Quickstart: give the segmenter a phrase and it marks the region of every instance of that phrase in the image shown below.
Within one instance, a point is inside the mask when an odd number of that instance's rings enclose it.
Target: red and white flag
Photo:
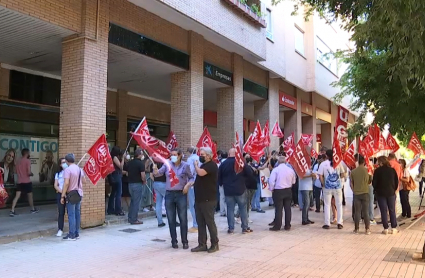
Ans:
[[[261,157],[265,154],[264,151],[264,147],[257,144],[254,144],[253,135],[251,133],[247,141],[243,147],[244,152],[250,154],[250,155],[255,161],[259,162]]]
[[[293,154],[290,159],[290,162],[295,171],[300,179],[302,179],[310,168],[311,164],[311,160],[309,155],[304,144],[301,139],[300,139],[298,143],[295,148],[295,150]]]
[[[93,157],[90,157],[86,163],[83,169],[86,175],[89,179],[93,185],[96,185],[101,178],[101,175],[99,167],[96,161]]]
[[[273,128],[272,133],[272,135],[279,138],[283,138],[284,136],[284,135],[281,129],[277,120],[276,121]]]
[[[311,144],[313,140],[313,134],[301,134],[301,139],[304,145],[307,146],[311,146]]]
[[[265,147],[270,146],[270,142],[271,142],[270,136],[269,121],[267,120],[264,127],[263,132],[263,136],[262,134],[264,145]]]
[[[422,145],[415,132],[412,135],[412,136],[407,147],[409,149],[413,151],[415,156],[418,154],[424,154],[424,149]]]
[[[112,159],[110,155],[109,148],[107,143],[105,134],[102,134],[99,138],[87,152],[91,157],[93,157],[100,171],[101,177],[104,178],[108,175],[114,171],[114,167]]]
[[[146,150],[152,159],[157,162],[161,163],[165,165],[168,172],[168,174],[170,182],[171,187],[173,187],[178,184],[179,184],[179,180],[174,171],[169,160],[160,155],[155,149],[147,145],[146,148]]]
[[[196,146],[198,150],[198,156],[200,153],[200,148],[205,147],[210,147],[213,152],[213,159],[216,163],[218,161],[217,157],[216,148],[216,144],[214,143],[210,134],[207,127],[205,127],[198,142]]]
[[[176,136],[173,132],[174,131],[170,131],[170,132],[168,136],[166,144],[167,148],[170,152],[174,149],[178,147],[178,144]]]
[[[381,131],[377,124],[375,124],[372,130],[373,130],[373,136],[374,146],[375,153],[380,151],[380,141]]]
[[[234,169],[236,174],[238,174],[243,171],[244,163],[242,151],[239,142],[239,136],[237,132],[236,133],[236,140],[234,146],[235,150],[236,148],[235,157],[235,162]]]
[[[343,157],[340,146],[340,142],[339,140],[335,140],[336,138],[334,139],[332,148],[333,152],[333,168],[337,168],[337,167],[341,162],[343,159]]]
[[[316,150],[313,148],[311,148],[310,155],[312,157],[313,157],[317,159],[318,158],[318,154]]]
[[[282,144],[285,154],[286,152],[287,159],[289,159],[291,157],[295,150],[294,137],[294,132],[292,132],[292,134],[288,137],[285,140]]]
[[[356,164],[355,163],[356,161],[354,157],[355,153],[355,141],[353,141],[350,145],[346,152],[344,153],[343,160],[344,162],[347,166],[351,170],[355,168]]]
[[[348,135],[347,131],[347,127],[349,112],[348,110],[341,106],[338,106],[338,112],[335,129],[335,138],[339,141],[340,149],[344,152],[346,149]]]
[[[141,148],[146,150],[148,147],[153,149],[154,150],[163,157],[168,159],[171,155],[171,150],[169,150],[167,144],[161,140],[158,139],[150,135],[146,119],[144,117],[134,132],[131,133],[133,137],[138,143]]]
[[[392,136],[390,132],[387,137],[386,143],[389,148],[394,153],[398,151],[400,147],[399,146],[397,142],[393,136]]]

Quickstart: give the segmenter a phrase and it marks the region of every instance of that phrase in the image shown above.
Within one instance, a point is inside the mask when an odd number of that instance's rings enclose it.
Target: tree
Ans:
[[[405,142],[410,138],[411,133],[415,131],[419,134],[425,134],[425,113],[420,105],[425,102],[425,46],[425,1],[421,0],[294,0],[296,9],[301,5],[307,6],[306,19],[314,11],[318,12],[330,22],[338,19],[344,29],[353,34],[352,39],[357,47],[352,52],[340,53],[345,62],[349,64],[348,70],[335,85],[341,87],[342,92],[336,97],[336,101],[346,95],[354,96],[354,101],[351,108],[361,112],[361,116],[368,112],[374,113],[376,122],[381,125],[390,124],[392,133],[397,134],[398,138]],[[360,133],[365,132],[359,121],[351,132]],[[276,5],[283,0],[273,0]]]

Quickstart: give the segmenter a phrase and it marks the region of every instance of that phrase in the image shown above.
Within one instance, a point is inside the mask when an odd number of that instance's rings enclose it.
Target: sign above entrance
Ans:
[[[204,76],[230,86],[233,86],[233,74],[230,72],[222,69],[206,62],[204,62]]]
[[[268,99],[268,88],[265,87],[249,80],[244,78],[243,81],[243,91],[246,92],[250,93],[266,100]]]
[[[303,102],[301,104],[301,109],[302,113],[308,115],[312,116],[313,114],[313,106],[307,103]]]
[[[296,98],[286,94],[282,92],[279,92],[279,104],[286,107],[296,110],[297,110],[297,100]]]

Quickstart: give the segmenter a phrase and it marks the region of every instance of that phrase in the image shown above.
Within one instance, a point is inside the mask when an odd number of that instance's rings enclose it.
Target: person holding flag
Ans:
[[[187,249],[189,248],[187,236],[188,230],[187,208],[188,206],[187,197],[183,190],[186,186],[190,186],[194,183],[194,179],[190,167],[186,162],[182,161],[183,153],[181,149],[174,149],[171,153],[171,163],[167,164],[171,166],[167,166],[166,162],[159,170],[155,163],[153,166],[154,176],[160,176],[166,174],[166,193],[165,197],[166,213],[169,225],[170,234],[171,238],[172,248],[177,249],[178,245],[176,228],[177,224],[176,218],[176,214],[178,215],[180,223],[181,241],[182,239],[183,249]],[[173,186],[170,181],[170,172],[168,168],[171,167],[178,179],[178,184]]]

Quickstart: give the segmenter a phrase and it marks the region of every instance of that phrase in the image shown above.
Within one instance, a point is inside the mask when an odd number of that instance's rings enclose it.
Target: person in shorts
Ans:
[[[34,208],[32,189],[32,183],[30,179],[33,175],[31,171],[30,151],[26,148],[21,150],[22,157],[16,167],[16,171],[18,178],[15,197],[12,203],[12,207],[9,215],[12,217],[16,216],[15,208],[18,201],[22,194],[27,194],[28,201],[31,208],[30,213],[38,213],[38,209]]]

